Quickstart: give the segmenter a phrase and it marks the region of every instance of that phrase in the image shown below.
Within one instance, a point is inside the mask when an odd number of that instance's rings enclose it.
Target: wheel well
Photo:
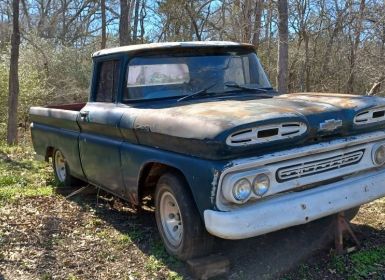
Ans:
[[[156,162],[152,162],[146,164],[142,169],[140,175],[138,185],[138,200],[140,204],[147,195],[153,197],[155,190],[156,185],[160,177],[167,172],[172,172],[177,174],[181,176],[185,180],[187,185],[187,181],[183,173],[178,169],[174,167],[170,166],[166,164]]]
[[[45,161],[49,162],[47,161],[49,161],[49,158],[53,156],[54,147],[47,147],[45,157]]]

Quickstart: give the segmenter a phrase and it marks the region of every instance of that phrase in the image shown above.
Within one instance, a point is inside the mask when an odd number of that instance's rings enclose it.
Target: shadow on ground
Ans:
[[[258,237],[238,241],[218,240],[215,252],[230,259],[231,266],[229,275],[225,279],[277,279],[281,274],[294,268],[304,261],[310,259],[320,250],[329,251],[333,245],[334,228],[332,218],[328,217],[305,225],[294,227]],[[161,260],[172,270],[177,272],[187,279],[191,279],[185,265],[171,257],[169,257],[162,247],[160,238],[157,231],[154,215],[151,209],[136,211],[128,211],[129,207],[118,199],[102,200],[97,204],[96,191],[88,191],[69,198],[83,207],[94,209],[97,216],[123,234],[134,235],[133,241],[142,252],[147,255],[152,255]],[[59,194],[66,196],[69,192],[58,189]],[[102,194],[111,198],[110,194]]]
[[[11,165],[13,169],[14,168],[18,170],[22,170],[26,169],[29,170],[33,169],[33,163],[32,161],[26,162],[22,162],[18,160],[13,159],[7,155],[7,154],[2,151],[0,151],[0,160],[1,160],[5,163]],[[0,279],[1,280],[1,277]]]

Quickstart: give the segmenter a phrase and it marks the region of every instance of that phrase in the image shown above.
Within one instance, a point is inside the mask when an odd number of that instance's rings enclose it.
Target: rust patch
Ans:
[[[178,137],[200,139],[212,139],[222,132],[237,126],[249,123],[261,121],[271,120],[284,117],[291,118],[300,116],[292,106],[285,107],[274,105],[274,102],[267,102],[267,100],[245,100],[241,101],[229,100],[224,101],[216,101],[200,103],[193,103],[164,108],[141,109],[137,108],[133,114],[137,116],[135,120],[135,127],[140,126],[149,126],[151,131],[156,133],[165,134]]]
[[[139,205],[139,202],[137,194],[135,192],[132,192],[128,193],[128,199],[129,203],[131,203],[133,205]]]
[[[358,110],[360,109],[378,105],[385,105],[384,99],[376,97],[367,98],[363,96],[347,94],[329,93],[319,93],[315,92],[313,93],[296,93],[279,96],[282,98],[293,100],[301,100],[311,102],[318,102],[332,105],[339,108],[349,109],[354,109]]]

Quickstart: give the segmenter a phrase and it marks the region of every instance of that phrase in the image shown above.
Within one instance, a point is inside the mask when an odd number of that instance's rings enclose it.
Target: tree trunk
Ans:
[[[373,85],[370,90],[367,94],[368,95],[377,95],[380,89],[382,84],[385,80],[385,75],[381,77],[377,79],[377,80]]]
[[[256,0],[255,9],[255,15],[254,30],[252,39],[252,43],[255,47],[256,51],[258,51],[260,39],[261,27],[261,19],[262,15],[263,5],[264,0]]]
[[[288,91],[288,4],[287,0],[278,0],[278,29],[279,33],[278,38],[278,49],[277,78],[277,82],[278,92],[281,94],[286,94]]]
[[[353,93],[354,89],[355,75],[355,71],[356,61],[358,49],[361,39],[363,23],[365,8],[366,5],[365,0],[361,0],[360,3],[359,14],[359,18],[354,21],[358,23],[354,31],[354,39],[351,46],[350,55],[350,64],[349,62],[350,67],[349,76],[347,82],[347,92],[349,93]]]
[[[265,41],[267,38],[267,61],[268,61],[267,66],[267,70],[269,77],[271,74],[271,70],[269,70],[273,68],[271,67],[272,61],[271,53],[272,37],[272,27],[273,13],[272,8],[271,1],[268,2],[267,13],[268,13],[267,17],[265,33]]]
[[[107,38],[106,31],[106,5],[105,0],[101,0],[101,14],[102,28],[101,33],[102,31],[101,40],[101,49],[107,48],[106,47]]]
[[[130,40],[129,35],[129,8],[128,1],[126,0],[120,0],[120,7],[121,13],[120,11],[119,31],[119,36],[120,46],[128,45]]]
[[[200,31],[197,20],[197,15],[192,1],[190,7],[187,2],[185,5],[185,7],[186,11],[190,18],[191,23],[190,24],[192,31],[191,29],[191,34],[195,33],[196,39],[197,41],[201,41],[202,40]]]
[[[241,6],[242,6],[242,17],[241,24],[242,38],[242,42],[249,43],[252,37],[251,35],[252,27],[251,18],[253,9],[251,7],[251,0],[244,0]]]
[[[135,44],[137,40],[138,31],[139,15],[140,4],[140,0],[136,0],[135,3],[134,14],[134,18],[133,35],[133,40]]]
[[[141,32],[140,30],[141,36],[141,43],[144,43],[144,37],[145,31],[144,24],[144,20],[147,15],[146,9],[145,0],[143,0],[140,12],[140,22]]]
[[[17,112],[18,106],[19,84],[18,70],[19,50],[20,41],[19,18],[19,0],[13,0],[12,4],[13,14],[13,31],[11,41],[11,56],[10,60],[9,83],[8,110],[7,135],[7,143],[10,145],[17,144],[17,124],[18,116]]]

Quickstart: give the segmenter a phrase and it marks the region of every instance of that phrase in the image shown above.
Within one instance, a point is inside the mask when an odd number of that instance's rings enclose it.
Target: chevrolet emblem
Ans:
[[[338,128],[342,126],[342,120],[330,119],[331,120],[326,120],[320,124],[319,130],[322,131],[333,131]]]

